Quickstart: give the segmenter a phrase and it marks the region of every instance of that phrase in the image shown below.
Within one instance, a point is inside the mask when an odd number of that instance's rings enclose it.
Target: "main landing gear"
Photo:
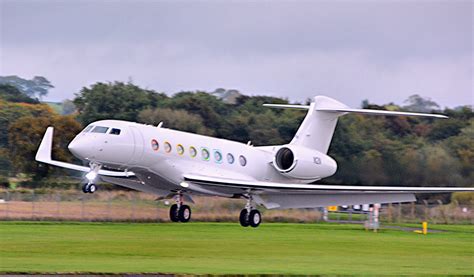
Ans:
[[[191,218],[191,209],[188,205],[184,205],[183,202],[183,196],[180,192],[175,198],[176,198],[176,204],[174,204],[170,207],[170,211],[169,216],[170,214],[170,220],[173,222],[188,222]]]
[[[85,193],[93,193],[97,190],[97,186],[95,184],[91,183],[87,183],[83,185],[82,190]]]
[[[262,219],[261,215],[259,211],[253,208],[251,203],[253,198],[249,195],[247,198],[247,203],[245,207],[240,213],[239,219],[241,226],[246,227],[250,226],[255,228],[259,226],[262,220]]]

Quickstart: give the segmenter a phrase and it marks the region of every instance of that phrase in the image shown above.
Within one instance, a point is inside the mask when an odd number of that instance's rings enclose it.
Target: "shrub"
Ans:
[[[454,203],[455,200],[459,205],[465,205],[470,206],[474,205],[474,192],[455,192],[454,194],[453,192],[451,199]]]

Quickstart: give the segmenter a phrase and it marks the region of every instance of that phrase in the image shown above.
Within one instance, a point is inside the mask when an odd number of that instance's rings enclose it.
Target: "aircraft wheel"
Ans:
[[[95,184],[92,184],[88,185],[88,191],[89,193],[93,193],[97,190],[97,186]]]
[[[250,226],[254,227],[255,228],[259,226],[262,220],[260,212],[257,210],[251,210],[250,214],[248,218],[249,218],[249,222]]]
[[[170,208],[170,214],[169,212],[170,220],[173,222],[177,222],[179,221],[178,212],[178,208],[177,204],[173,204]]]
[[[247,209],[243,209],[240,213],[239,219],[241,226],[246,227],[248,227],[250,223],[249,222],[249,218]]]
[[[97,190],[97,186],[94,184],[84,184],[82,188],[82,191],[85,193],[93,193]]]
[[[179,221],[184,222],[188,222],[190,220],[191,216],[191,210],[189,206],[187,205],[182,205],[179,210],[178,215]]]

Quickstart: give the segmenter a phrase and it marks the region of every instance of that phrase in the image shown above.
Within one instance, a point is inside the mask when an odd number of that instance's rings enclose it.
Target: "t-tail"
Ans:
[[[315,96],[313,102],[309,105],[297,105],[275,104],[264,104],[264,106],[276,108],[283,108],[304,109],[308,110],[307,114],[296,134],[289,145],[295,145],[317,150],[322,153],[326,154],[329,148],[337,123],[338,117],[350,113],[358,113],[372,115],[395,116],[417,116],[441,118],[447,118],[447,116],[436,114],[432,114],[405,112],[379,110],[365,109],[353,109],[338,101],[329,97],[323,96]]]

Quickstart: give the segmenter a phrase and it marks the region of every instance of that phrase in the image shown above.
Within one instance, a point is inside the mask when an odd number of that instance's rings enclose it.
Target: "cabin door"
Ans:
[[[133,135],[134,145],[134,151],[130,160],[128,164],[130,165],[134,165],[139,164],[143,157],[144,151],[144,138],[142,134],[138,128],[134,126],[130,126],[130,129]]]

